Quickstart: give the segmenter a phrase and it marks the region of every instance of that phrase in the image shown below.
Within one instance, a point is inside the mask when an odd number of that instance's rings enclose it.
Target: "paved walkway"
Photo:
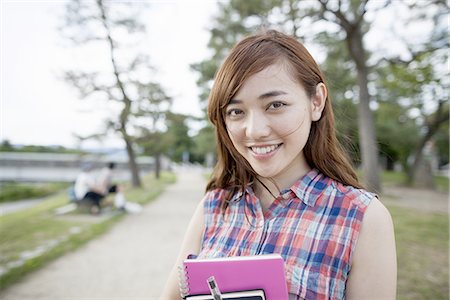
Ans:
[[[0,215],[4,215],[21,210],[23,210],[36,205],[46,199],[45,197],[41,197],[43,198],[28,199],[10,202],[2,203],[0,205]]]
[[[396,206],[416,209],[424,212],[428,212],[444,214],[449,214],[449,194],[447,193],[430,190],[404,187],[386,187],[381,197],[381,201],[387,204]]]
[[[155,201],[147,205],[139,215],[129,215],[105,234],[72,253],[67,254],[51,263],[42,269],[29,275],[21,281],[0,294],[0,298],[4,300],[48,300],[71,299],[75,300],[100,299],[157,299],[161,291],[177,255],[180,244],[190,218],[197,204],[201,199],[205,185],[201,171],[200,170],[179,170],[177,184],[169,186],[165,192]]]

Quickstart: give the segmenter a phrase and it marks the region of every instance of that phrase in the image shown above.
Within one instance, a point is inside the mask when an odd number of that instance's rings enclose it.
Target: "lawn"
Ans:
[[[449,221],[448,214],[444,213],[436,213],[428,212],[417,209],[400,207],[389,205],[388,208],[391,213],[394,222],[397,248],[398,268],[398,272],[397,299],[401,300],[428,299],[449,299]],[[382,182],[384,186],[404,186],[406,181],[405,174],[398,172],[390,172],[386,171],[381,173]],[[449,179],[441,176],[435,176],[436,187],[438,191],[448,193],[449,189]],[[421,199],[425,201],[428,199]]]
[[[380,173],[382,182],[384,186],[406,186],[407,178],[406,174],[401,172],[391,171],[384,171]],[[442,176],[436,176],[438,175],[434,176],[434,183],[437,190],[443,192],[449,192],[449,178]],[[360,172],[359,175],[361,175]]]
[[[65,188],[70,184],[66,183],[48,183],[34,184],[14,183],[11,182],[7,183],[0,183],[0,202],[6,202],[24,199],[27,199],[43,197],[57,192]]]
[[[36,206],[25,210],[5,215],[0,217],[0,289],[3,289],[21,278],[26,274],[40,267],[49,261],[65,253],[78,247],[107,230],[125,214],[119,212],[111,213],[111,217],[105,218],[92,216],[88,218],[66,218],[54,215],[54,209],[68,204],[67,193],[63,191],[55,195],[51,196]],[[143,179],[143,188],[127,188],[125,192],[126,198],[134,202],[144,204],[156,198],[169,183],[173,183],[176,179],[174,174],[164,173],[158,181],[152,176]],[[74,212],[74,216],[80,215],[80,212]]]
[[[398,267],[398,299],[449,299],[449,224],[448,215],[433,213],[425,213],[418,210],[388,206],[394,220],[397,247]]]

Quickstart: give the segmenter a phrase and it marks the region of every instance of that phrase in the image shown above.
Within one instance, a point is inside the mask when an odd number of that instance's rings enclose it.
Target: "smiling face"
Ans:
[[[302,85],[295,81],[290,73],[286,63],[278,62],[249,77],[227,105],[225,121],[230,139],[238,152],[245,158],[260,177],[273,179],[284,188],[291,184],[310,169],[303,155],[302,151],[308,139],[312,121],[319,120],[323,108],[319,90],[318,96],[309,97]]]

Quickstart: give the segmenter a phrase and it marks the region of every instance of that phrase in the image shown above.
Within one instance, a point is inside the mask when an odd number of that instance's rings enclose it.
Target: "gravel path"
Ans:
[[[177,174],[177,183],[168,187],[166,191],[155,201],[147,205],[140,214],[127,216],[107,233],[96,239],[74,252],[67,254],[28,276],[2,293],[0,298],[4,300],[48,300],[71,299],[75,300],[100,299],[157,299],[175,260],[185,230],[197,203],[201,200],[205,185],[201,171],[194,169],[181,169]]]

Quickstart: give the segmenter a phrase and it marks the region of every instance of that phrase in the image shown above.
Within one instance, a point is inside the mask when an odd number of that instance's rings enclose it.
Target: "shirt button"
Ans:
[[[286,192],[288,193],[284,193],[282,196],[283,199],[288,200],[290,197],[290,192]]]

